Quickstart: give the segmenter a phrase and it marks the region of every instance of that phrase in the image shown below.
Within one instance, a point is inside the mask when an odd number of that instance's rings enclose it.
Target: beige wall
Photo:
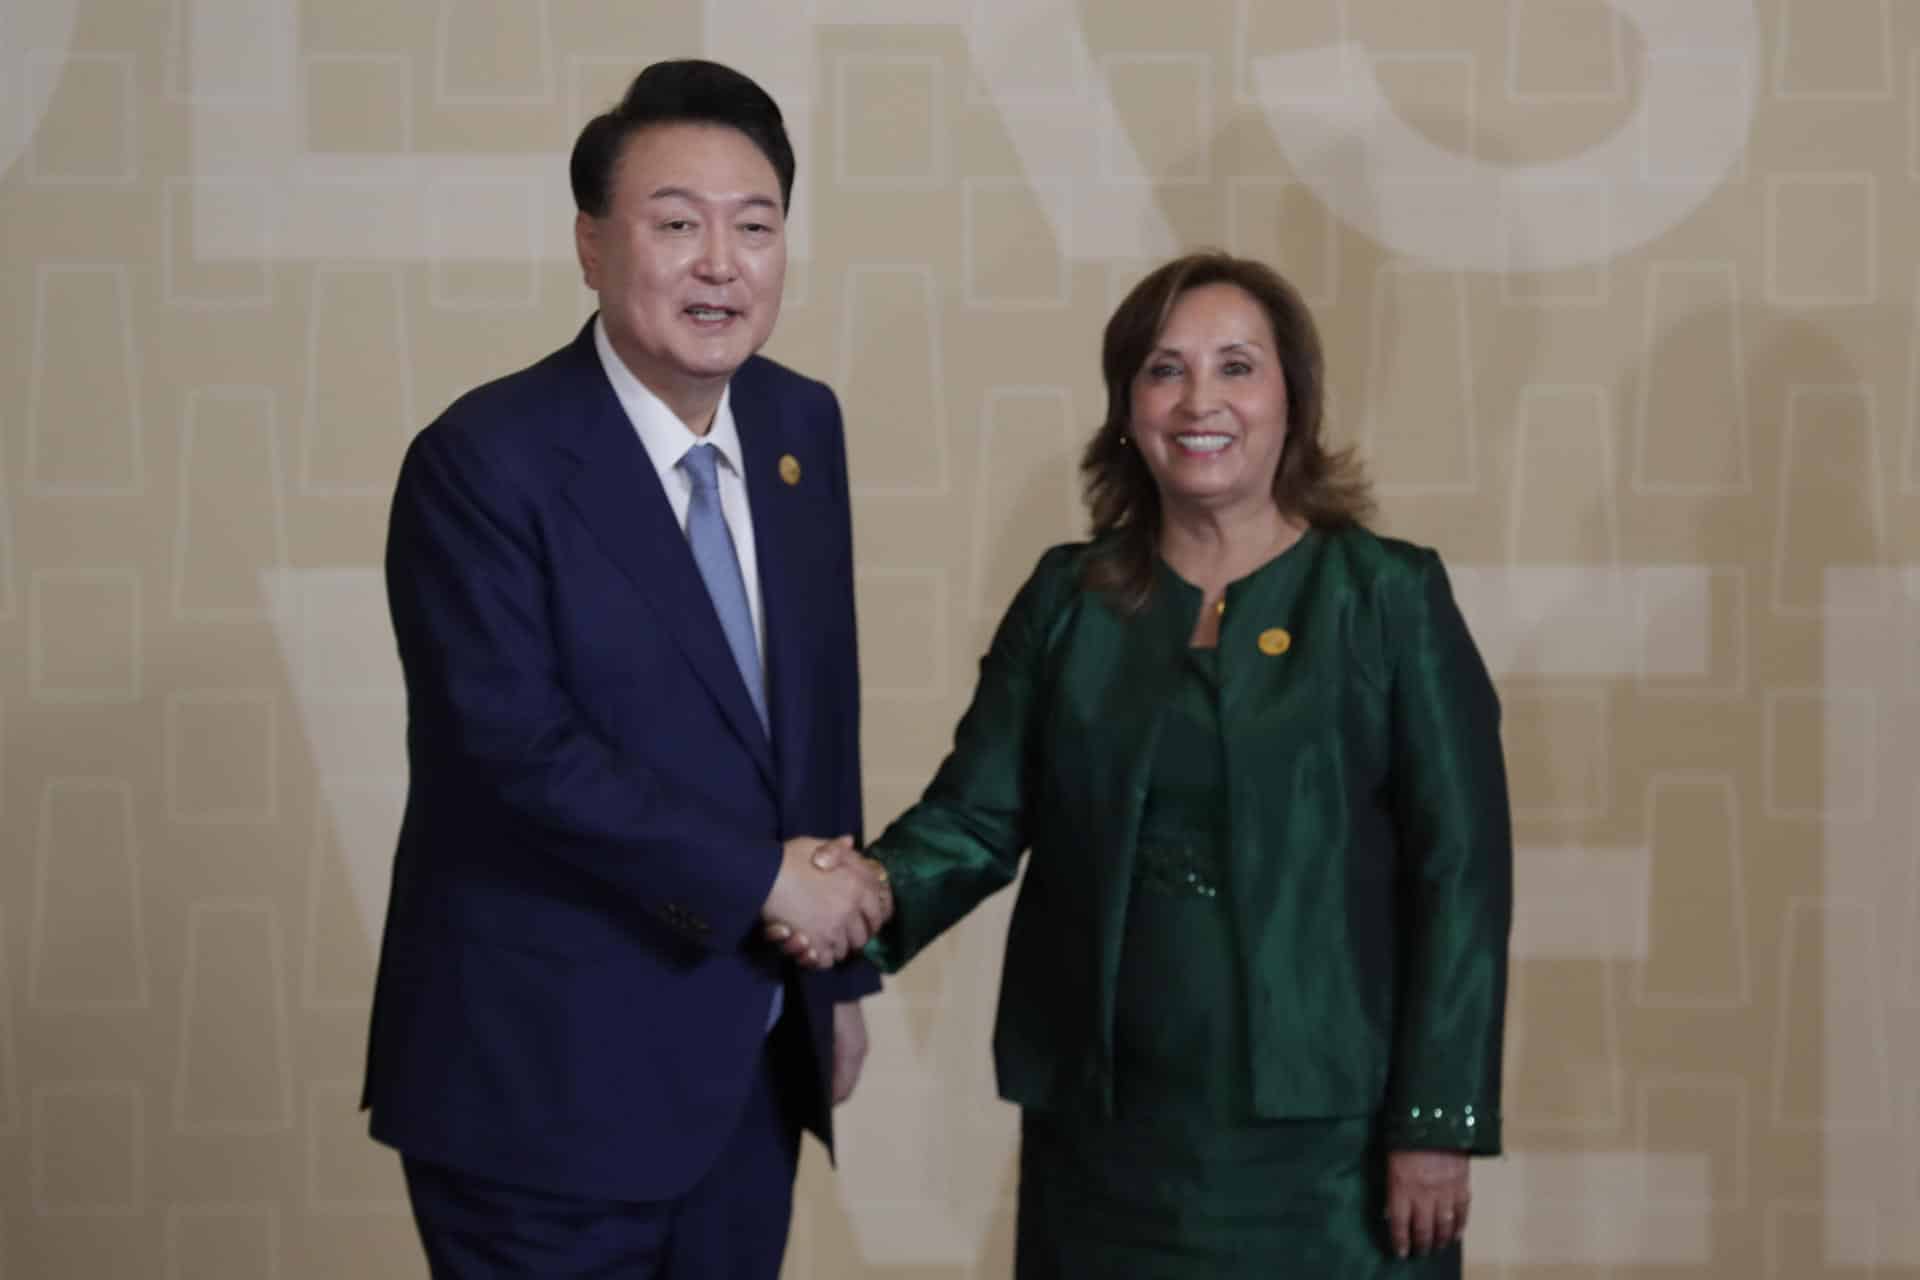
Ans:
[[[1096,334],[1118,292],[1176,245],[1222,244],[1278,262],[1316,302],[1330,342],[1336,431],[1369,449],[1392,531],[1440,546],[1505,694],[1520,849],[1507,1159],[1480,1166],[1472,1273],[1500,1277],[1920,1276],[1920,445],[1915,251],[1920,208],[1920,10],[1894,0],[1184,0],[649,0],[17,0],[0,19],[0,832],[0,1276],[421,1276],[393,1157],[369,1143],[354,1108],[376,925],[403,776],[397,678],[376,576],[386,497],[404,440],[457,392],[564,342],[588,308],[570,263],[563,155],[578,124],[653,57],[703,51],[759,74],[789,108],[803,167],[790,294],[773,353],[836,384],[847,405],[858,507],[871,816],[891,817],[937,762],[990,624],[1039,549],[1079,528],[1070,461],[1100,412]],[[809,1157],[789,1275],[995,1277],[1008,1269],[1014,1116],[993,1098],[986,1045],[1006,907],[996,901],[870,1007],[876,1046],[836,1180]]]

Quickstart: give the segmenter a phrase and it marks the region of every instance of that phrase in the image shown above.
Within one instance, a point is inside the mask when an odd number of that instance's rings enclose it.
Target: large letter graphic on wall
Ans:
[[[37,133],[63,69],[73,35],[79,0],[37,0],[33,3],[12,5],[0,25],[0,175],[6,174]]]
[[[1364,50],[1352,42],[1256,58],[1251,68],[1253,90],[1294,170],[1340,218],[1396,253],[1455,270],[1558,269],[1610,260],[1657,238],[1697,209],[1738,166],[1751,125],[1758,44],[1752,0],[1612,0],[1617,10],[1637,27],[1645,53],[1639,108],[1626,126],[1582,153],[1553,163],[1514,167],[1485,164],[1442,148],[1413,129],[1388,100]],[[1568,229],[1561,204],[1528,196],[1593,187],[1610,208],[1609,216]],[[1295,90],[1302,85],[1322,87],[1310,97]]]

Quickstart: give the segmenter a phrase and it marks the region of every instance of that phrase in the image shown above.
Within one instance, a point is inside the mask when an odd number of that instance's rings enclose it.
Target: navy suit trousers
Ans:
[[[433,1280],[777,1280],[788,1234],[800,1131],[795,1102],[796,1083],[810,1081],[814,1072],[789,1016],[771,1033],[737,1130],[712,1168],[683,1195],[671,1201],[633,1202],[575,1197],[522,1188],[410,1158],[403,1160],[409,1194]]]

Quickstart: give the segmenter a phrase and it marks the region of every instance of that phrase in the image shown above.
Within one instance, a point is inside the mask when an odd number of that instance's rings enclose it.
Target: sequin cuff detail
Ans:
[[[1490,1154],[1500,1150],[1500,1118],[1497,1111],[1472,1105],[1457,1106],[1408,1106],[1389,1110],[1384,1116],[1382,1130],[1384,1145],[1389,1149],[1438,1149]]]

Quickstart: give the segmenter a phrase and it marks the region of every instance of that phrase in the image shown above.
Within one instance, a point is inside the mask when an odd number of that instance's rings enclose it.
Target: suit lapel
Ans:
[[[582,463],[567,486],[567,498],[594,533],[611,559],[652,603],[661,622],[717,703],[733,731],[752,755],[770,785],[776,783],[770,747],[732,657],[711,599],[653,466],[598,363],[590,329],[572,349],[581,360],[578,382],[582,388],[581,431],[570,444]]]
[[[1082,747],[1093,776],[1105,785],[1105,802],[1098,806],[1093,847],[1100,851],[1101,865],[1091,879],[1094,886],[1098,1026],[1111,1027],[1116,1014],[1122,947],[1140,832],[1160,737],[1194,615],[1166,598],[1175,589],[1163,573],[1152,602],[1139,615],[1121,616],[1103,601],[1089,609],[1088,650],[1104,655],[1105,686],[1096,704],[1102,708],[1102,721]]]
[[[796,488],[781,477],[780,460],[787,454],[784,416],[780,406],[747,367],[734,377],[731,389],[732,409],[741,444],[745,477],[752,512],[757,565],[765,634],[768,712],[772,730],[775,762],[796,759],[801,744],[807,741],[807,681],[803,678],[805,633],[795,612],[802,603],[795,593],[797,540],[809,536],[809,530],[796,525],[793,509]]]

